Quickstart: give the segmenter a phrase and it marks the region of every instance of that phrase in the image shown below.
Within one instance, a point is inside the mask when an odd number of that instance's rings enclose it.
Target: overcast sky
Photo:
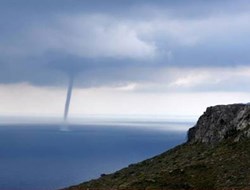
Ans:
[[[209,105],[243,102],[248,102],[250,98],[250,40],[249,36],[250,32],[250,3],[246,0],[205,1],[201,0],[104,0],[0,0],[0,115],[45,116],[62,116],[63,112],[69,75],[73,75],[75,79],[75,84],[70,111],[70,116],[91,114],[134,115],[200,115]]]

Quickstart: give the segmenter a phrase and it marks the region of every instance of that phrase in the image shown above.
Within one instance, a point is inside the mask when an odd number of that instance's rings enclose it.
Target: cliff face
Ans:
[[[236,142],[242,139],[250,138],[250,105],[244,104],[234,104],[230,105],[220,105],[212,107],[208,107],[204,113],[199,119],[196,125],[188,131],[188,143],[197,143],[201,142],[202,143],[215,144],[224,140],[228,138],[232,138]]]

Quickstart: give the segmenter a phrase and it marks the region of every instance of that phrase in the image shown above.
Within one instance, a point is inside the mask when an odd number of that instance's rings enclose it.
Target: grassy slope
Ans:
[[[202,144],[183,144],[160,155],[137,164],[133,164],[128,167],[109,175],[106,175],[96,180],[92,180],[70,188],[68,189],[112,189],[164,189],[187,189],[191,188],[198,189],[216,189],[237,187],[238,188],[250,188],[250,140],[245,140],[240,142],[234,143],[227,140],[215,146],[214,147]]]

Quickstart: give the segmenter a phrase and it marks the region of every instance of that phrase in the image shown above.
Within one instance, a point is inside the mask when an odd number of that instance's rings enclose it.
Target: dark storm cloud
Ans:
[[[91,1],[69,0],[40,1],[30,0],[0,0],[0,22],[1,26],[0,37],[0,83],[9,83],[29,82],[35,85],[59,85],[65,83],[69,74],[77,75],[76,84],[83,86],[118,85],[125,84],[129,82],[139,82],[155,80],[159,71],[168,67],[186,68],[199,67],[228,67],[248,65],[250,61],[250,56],[248,52],[250,41],[248,35],[250,31],[248,9],[250,4],[246,1],[193,1],[172,1],[126,0]]]
[[[17,13],[22,15],[29,14],[27,15],[33,14],[38,16],[36,17],[43,16],[49,14],[60,13],[64,12],[69,13],[76,13],[83,12],[87,13],[98,12],[114,13],[129,16],[127,11],[141,14],[141,7],[146,7],[157,8],[161,7],[172,15],[176,17],[181,16],[200,17],[208,15],[226,12],[230,11],[232,13],[242,11],[248,11],[249,5],[247,0],[236,1],[230,0],[226,1],[222,0],[213,0],[209,1],[199,0],[189,0],[191,1],[177,0],[174,1],[170,0],[153,0],[155,1],[147,0],[109,0],[105,1],[95,0],[90,1],[72,0],[46,0],[42,1],[36,0],[22,0],[18,1],[14,0],[1,0],[1,11],[8,15]],[[137,8],[137,12],[133,10]]]

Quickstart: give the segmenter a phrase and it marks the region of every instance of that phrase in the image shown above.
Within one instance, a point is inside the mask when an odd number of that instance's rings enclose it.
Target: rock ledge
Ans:
[[[231,138],[236,142],[246,138],[250,138],[250,104],[231,104],[229,105],[219,105],[211,107],[208,107],[204,113],[199,119],[197,123],[194,127],[190,128],[188,132],[188,143],[200,143],[215,144],[229,138]]]

